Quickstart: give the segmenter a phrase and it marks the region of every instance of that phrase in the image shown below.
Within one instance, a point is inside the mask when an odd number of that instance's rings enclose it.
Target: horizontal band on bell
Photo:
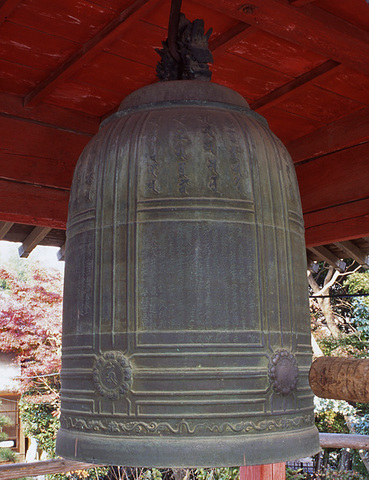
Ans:
[[[242,107],[235,105],[220,102],[216,102],[193,100],[177,100],[172,102],[166,101],[147,104],[143,104],[138,106],[118,111],[107,118],[101,123],[100,128],[105,126],[116,118],[124,117],[130,114],[134,113],[164,109],[170,109],[188,107],[202,107],[220,109],[224,109],[228,111],[233,111],[245,114],[263,124],[268,128],[267,120],[259,114],[248,108]]]

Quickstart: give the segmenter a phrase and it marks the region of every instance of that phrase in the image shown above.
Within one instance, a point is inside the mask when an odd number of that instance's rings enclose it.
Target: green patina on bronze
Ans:
[[[303,224],[298,187],[292,162],[285,148],[237,92],[216,84],[193,80],[164,82],[145,87],[131,94],[85,149],[76,167],[70,199],[66,259],[63,347],[61,428],[56,445],[59,456],[96,463],[159,467],[251,465],[291,460],[316,453],[320,447],[314,423],[313,400],[308,381],[311,356]]]

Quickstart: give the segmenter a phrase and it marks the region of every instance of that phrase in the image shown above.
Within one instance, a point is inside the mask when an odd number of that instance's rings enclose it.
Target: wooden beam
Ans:
[[[31,123],[38,124],[47,127],[57,128],[64,131],[81,135],[86,135],[90,138],[98,132],[100,119],[84,113],[48,104],[40,104],[32,109],[27,109],[23,108],[23,98],[9,94],[0,92],[1,116],[8,118],[22,120],[28,119]]]
[[[318,77],[330,71],[340,65],[339,63],[332,60],[329,60],[307,72],[265,95],[254,102],[250,106],[251,110],[256,110],[260,113],[283,100],[296,93],[296,90],[311,82]]]
[[[57,253],[57,257],[58,261],[65,261],[65,251],[66,243],[64,243],[60,248]]]
[[[28,258],[29,255],[33,250],[46,236],[50,232],[51,228],[49,227],[41,227],[39,226],[34,228],[30,234],[27,237],[22,244],[18,249],[19,255],[22,258]]]
[[[314,12],[305,9],[315,6],[307,5],[298,9],[288,4],[283,0],[279,1],[275,0],[254,0],[249,4],[240,4],[240,2],[232,2],[228,0],[220,0],[216,2],[212,0],[198,0],[201,4],[261,29],[269,33],[313,51],[325,57],[336,61],[356,70],[369,74],[369,64],[367,60],[369,53],[369,33],[316,7]]]
[[[32,120],[7,117],[0,116],[0,178],[17,182],[69,189],[71,184],[74,167],[83,149],[90,139],[90,135],[71,132],[53,126],[41,124]]]
[[[348,257],[351,258],[361,265],[364,268],[369,268],[369,256],[365,253],[351,241],[345,241],[341,242],[337,242],[336,245],[347,253]]]
[[[4,23],[18,5],[20,2],[20,0],[3,0],[1,1],[0,2],[0,26]]]
[[[90,139],[90,135],[82,135],[70,132],[51,126],[45,126],[33,121],[0,116],[0,151],[6,152],[11,154],[26,155],[30,157],[41,158],[53,158],[64,162],[68,159],[73,158],[76,163],[80,154]]]
[[[335,240],[327,242],[327,241],[318,243],[317,245],[327,244],[365,236],[369,234],[369,225],[365,225],[365,217],[369,212],[369,198],[366,199],[358,200],[339,204],[331,207],[323,208],[310,212],[305,212],[304,215],[305,231],[315,227],[324,226],[334,229],[334,226],[345,221],[352,221],[357,217],[358,221],[364,222],[361,229],[361,234],[349,236],[351,232],[342,230],[341,235],[337,236]]]
[[[77,462],[64,459],[54,459],[50,460],[35,462],[0,465],[0,476],[1,480],[11,480],[23,477],[30,477],[58,473],[65,473],[73,471],[84,470],[96,467],[96,465],[92,465],[87,463]]]
[[[255,28],[254,28],[249,25],[242,22],[240,22],[219,36],[209,43],[209,49],[214,53],[218,54],[226,50],[242,39],[251,32],[255,32]]]
[[[293,6],[299,7],[313,2],[317,0],[289,0],[289,3]]]
[[[369,359],[364,359],[340,357],[319,356],[312,364],[309,375],[309,383],[314,394],[319,397],[359,403],[369,403]]]
[[[369,106],[359,110],[315,131],[301,138],[296,139],[288,144],[287,148],[294,162],[298,163],[350,147],[365,142],[369,142],[369,130],[368,126],[369,110]]]
[[[347,448],[365,450],[369,450],[369,435],[351,434],[322,433],[319,433],[320,445],[323,448]]]
[[[7,234],[14,224],[15,223],[9,222],[0,222],[0,240],[3,240]]]
[[[296,165],[296,173],[298,180],[303,210],[304,214],[351,203],[361,200],[365,200],[369,198],[369,172],[368,168],[369,146],[369,142],[305,162]],[[357,212],[351,211],[349,216],[359,216]],[[329,223],[329,217],[325,220]],[[367,209],[365,213],[369,213]]]
[[[313,247],[325,244],[334,243],[338,241],[348,240],[358,238],[369,235],[369,212],[368,214],[345,219],[341,221],[337,220],[334,222],[321,223],[317,225],[312,225],[309,227],[305,227],[305,241],[307,247]]]
[[[19,223],[38,226],[41,225],[65,230],[67,217],[69,196],[69,191],[14,182],[0,179],[0,221]]]
[[[65,161],[53,158],[38,158],[31,155],[23,155],[11,154],[7,152],[2,152],[0,148],[0,178],[15,181],[21,183],[29,183],[35,185],[54,187],[65,189],[69,189],[71,185],[75,166],[78,159],[78,154],[65,159]]]
[[[46,80],[42,82],[31,92],[24,98],[24,106],[32,107],[36,105],[41,101],[62,82],[66,80],[77,71],[85,64],[89,62],[108,45],[122,35],[122,32],[143,16],[148,13],[158,4],[160,0],[137,0],[132,4],[126,8],[118,15],[95,36],[84,44],[81,48],[50,75]]]
[[[340,259],[327,248],[322,246],[318,246],[320,247],[308,247],[308,250],[315,254],[317,257],[331,265],[340,272],[343,273],[344,271],[346,266],[345,262],[344,262]]]

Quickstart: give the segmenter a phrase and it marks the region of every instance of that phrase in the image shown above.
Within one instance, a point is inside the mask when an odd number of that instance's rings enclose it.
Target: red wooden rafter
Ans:
[[[302,87],[335,68],[340,64],[332,60],[328,60],[322,64],[292,80],[255,101],[250,106],[251,109],[256,110],[260,113],[280,102],[283,99],[287,98],[290,94],[295,93],[298,88]]]
[[[98,34],[88,41],[65,62],[56,69],[46,80],[42,82],[24,98],[24,106],[32,107],[36,105],[41,101],[58,85],[67,79],[92,59],[108,45],[122,34],[126,28],[130,26],[143,15],[151,10],[158,4],[160,0],[136,0],[132,5],[125,9],[118,15],[104,28]]]
[[[369,65],[367,61],[369,54],[369,33],[353,26],[342,20],[312,5],[307,5],[298,9],[288,4],[283,0],[255,0],[251,4],[241,5],[230,0],[220,0],[216,2],[209,0],[198,0],[203,6],[215,9],[224,14],[232,17],[296,44],[357,70],[369,75]]]
[[[0,25],[6,21],[8,16],[12,13],[15,8],[17,7],[21,0],[3,0],[1,1],[0,2]]]

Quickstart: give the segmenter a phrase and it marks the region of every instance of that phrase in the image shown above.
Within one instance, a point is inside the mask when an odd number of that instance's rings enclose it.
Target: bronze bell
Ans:
[[[284,146],[270,131],[264,118],[250,110],[242,96],[224,86],[194,80],[159,83],[144,87],[125,98],[118,112],[106,120],[79,160],[74,176],[69,208],[65,281],[61,426],[57,441],[57,454],[67,458],[102,464],[166,467],[251,465],[292,460],[319,452],[318,434],[314,425],[313,398],[307,378],[311,359],[303,221],[294,167]]]

